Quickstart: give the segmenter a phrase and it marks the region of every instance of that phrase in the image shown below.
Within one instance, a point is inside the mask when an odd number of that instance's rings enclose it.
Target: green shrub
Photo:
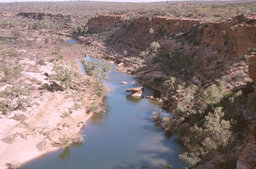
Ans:
[[[18,38],[21,34],[22,33],[16,30],[12,30],[12,33],[15,38]]]
[[[50,76],[50,79],[54,81],[58,81],[63,88],[69,88],[74,87],[74,80],[78,77],[78,73],[75,72],[64,67],[60,66],[54,65],[53,70],[55,73]]]
[[[195,100],[195,94],[197,93],[198,89],[199,88],[195,85],[190,85],[192,86],[189,86],[183,90],[184,94],[183,94],[184,96],[180,99],[180,103],[177,106],[176,111],[182,113],[180,112],[186,113],[190,112],[191,113],[195,113],[194,109],[193,111],[193,107]]]
[[[201,98],[203,102],[207,105],[217,104],[218,103],[226,96],[232,92],[228,89],[227,88],[225,82],[221,81],[220,80],[218,84],[213,84],[206,89],[202,92],[202,98]]]
[[[102,63],[98,61],[82,61],[82,64],[85,66],[86,74],[90,76],[94,76],[96,79],[101,81],[105,78],[106,78],[108,74],[111,69],[111,68],[110,64],[104,63]]]
[[[223,118],[224,116],[224,112],[222,111],[222,107],[217,107],[218,108],[215,108],[213,114],[211,111],[205,118],[204,128],[204,132],[208,135],[203,142],[203,145],[205,149],[209,151],[213,150],[217,150],[218,147],[223,147],[229,144],[232,140],[232,134],[230,122],[228,120],[224,120]]]
[[[11,87],[7,87],[4,91],[1,92],[0,96],[4,98],[9,98],[11,99],[23,96],[28,96],[30,94],[31,86],[27,84],[21,83],[19,83]]]
[[[49,39],[50,38],[45,38],[44,41],[45,45],[48,43]]]
[[[6,55],[10,57],[17,57],[18,55],[17,50],[15,48],[11,48],[7,51]]]
[[[83,26],[86,24],[80,23],[76,25],[72,28],[71,34],[76,34],[84,36],[86,36],[86,35],[88,32],[88,27]]]
[[[152,34],[154,33],[154,29],[152,27],[149,29],[149,33]]]
[[[10,101],[7,99],[5,100],[1,100],[0,103],[0,111],[4,114],[6,115],[9,110]]]
[[[29,25],[29,29],[40,30],[38,29],[46,28],[46,27],[43,22],[37,21],[34,22]]]
[[[138,54],[144,59],[148,56],[149,52],[148,54],[148,51],[143,51]]]
[[[160,47],[160,43],[158,42],[154,42],[156,41],[152,42],[150,45],[150,48],[152,52],[157,52]]]
[[[8,20],[5,20],[1,22],[1,24],[4,28],[8,28],[8,27],[12,28],[16,26],[15,23],[12,22]]]
[[[57,60],[59,60],[63,59],[63,56],[61,52],[60,48],[55,47],[54,51],[52,51],[52,55],[54,55],[55,56]]]
[[[28,96],[30,95],[31,91],[31,86],[28,84],[22,83],[18,83],[11,87],[7,87],[5,90],[0,93],[0,97],[4,99],[0,101],[0,110],[3,114],[7,114],[8,112],[16,109],[20,109],[22,108],[29,103],[29,99]]]
[[[179,155],[179,159],[183,162],[187,163],[189,166],[195,166],[198,162],[202,161],[201,160],[198,156],[193,153],[189,154],[188,153],[184,153]]]
[[[47,65],[46,64],[44,60],[41,59],[37,61],[36,64],[43,66]]]
[[[10,83],[11,82],[18,79],[20,77],[21,73],[23,70],[21,66],[9,67],[6,66],[3,68],[4,74],[5,75],[2,79],[2,81]]]

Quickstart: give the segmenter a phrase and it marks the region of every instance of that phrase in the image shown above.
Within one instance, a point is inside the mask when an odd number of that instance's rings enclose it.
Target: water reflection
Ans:
[[[134,97],[130,95],[126,95],[126,99],[131,102],[137,103],[139,102],[144,98],[140,97]]]
[[[66,160],[70,159],[71,154],[70,153],[70,149],[69,148],[65,148],[61,154],[59,155],[59,159],[62,160]]]

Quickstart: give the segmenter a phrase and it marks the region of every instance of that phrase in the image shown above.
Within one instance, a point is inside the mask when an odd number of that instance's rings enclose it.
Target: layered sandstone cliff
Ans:
[[[88,32],[91,33],[100,33],[105,31],[109,31],[114,28],[119,27],[123,27],[127,21],[124,16],[118,15],[99,15],[99,16],[92,18],[89,20],[86,26],[88,27]]]

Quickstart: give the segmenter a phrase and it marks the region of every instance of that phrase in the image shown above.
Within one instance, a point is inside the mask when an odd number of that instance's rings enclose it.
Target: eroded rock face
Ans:
[[[109,31],[113,28],[119,27],[123,27],[125,24],[127,20],[126,20],[120,15],[99,15],[99,16],[92,18],[89,20],[86,26],[88,27],[88,32],[91,33],[100,33],[105,31]]]
[[[223,22],[207,23],[201,23],[197,20],[187,19],[172,19],[164,17],[155,17],[151,18],[147,17],[142,17],[134,20],[126,27],[120,30],[114,34],[108,39],[108,43],[118,52],[122,53],[125,48],[129,47],[127,51],[129,55],[135,55],[149,47],[150,43],[154,41],[159,42],[161,46],[160,51],[162,53],[167,53],[182,47],[185,53],[193,53],[194,56],[208,58],[214,55],[223,56],[230,56],[234,57],[242,55],[246,53],[248,48],[252,48],[256,46],[256,21],[255,17],[252,13],[251,15],[245,16],[241,15]]]
[[[237,163],[237,169],[255,169],[256,167],[256,129],[255,120],[253,125],[250,125],[250,131],[251,131],[247,139],[246,138],[242,146],[240,155],[239,156]]]

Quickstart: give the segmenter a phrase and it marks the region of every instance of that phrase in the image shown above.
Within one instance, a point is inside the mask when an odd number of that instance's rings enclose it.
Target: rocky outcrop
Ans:
[[[138,55],[139,52],[143,50],[149,46],[151,42],[156,41],[161,41],[165,39],[163,38],[169,38],[168,35],[175,34],[182,32],[185,32],[191,29],[195,24],[199,24],[201,22],[197,20],[187,20],[171,19],[160,17],[155,17],[151,18],[147,17],[141,17],[131,22],[131,24],[112,35],[112,36],[108,41],[111,46],[117,51],[123,54],[124,46],[128,47],[128,51],[129,55],[134,54]]]
[[[113,28],[123,27],[127,21],[123,16],[119,15],[99,15],[95,17],[90,19],[86,25],[88,28],[88,32],[91,33],[100,33],[105,31],[109,31]]]
[[[108,43],[117,51],[122,53],[124,49],[128,47],[127,52],[131,55],[138,54],[150,45],[151,42],[156,41],[160,43],[162,52],[167,53],[182,47],[188,53],[192,53],[195,55],[204,55],[204,57],[208,57],[212,55],[233,56],[239,56],[245,54],[248,48],[252,48],[256,46],[256,22],[255,15],[252,14],[245,17],[246,16],[241,15],[224,22],[208,23],[201,23],[197,20],[185,19],[173,19],[162,17],[152,17],[154,18],[143,17],[136,19],[128,26],[112,35],[112,37],[108,39]]]
[[[144,96],[142,95],[143,93],[143,87],[137,87],[135,88],[131,88],[126,90],[126,92],[131,92],[132,93],[131,96],[139,98]]]
[[[238,62],[240,56],[247,54],[248,48],[255,48],[256,44],[256,14],[250,14],[246,16],[242,15],[221,22],[203,23],[198,20],[184,19],[175,19],[163,17],[141,17],[130,22],[130,24],[125,27],[120,29],[107,39],[106,44],[119,53],[126,53],[125,57],[116,58],[116,60],[121,59],[125,60],[134,57],[139,57],[144,58],[138,54],[148,48],[149,48],[152,42],[159,42],[160,46],[158,50],[158,60],[164,60],[168,61],[169,56],[182,56],[184,60],[189,62],[189,66],[193,67],[193,73],[189,72],[190,76],[183,78],[187,81],[195,82],[198,86],[206,84],[210,84],[212,80],[221,78],[225,74],[247,74],[249,69],[245,66],[241,66],[233,70],[230,69],[234,63]],[[167,81],[168,73],[169,63],[163,61],[162,63],[158,62],[153,64],[147,63],[140,71],[136,72],[136,76],[145,84],[162,92],[166,91],[161,85],[166,79]],[[184,71],[182,68],[175,68],[175,71],[181,71],[177,73],[171,70],[171,74],[176,77],[182,78]],[[238,84],[235,84],[229,88],[237,87]]]

